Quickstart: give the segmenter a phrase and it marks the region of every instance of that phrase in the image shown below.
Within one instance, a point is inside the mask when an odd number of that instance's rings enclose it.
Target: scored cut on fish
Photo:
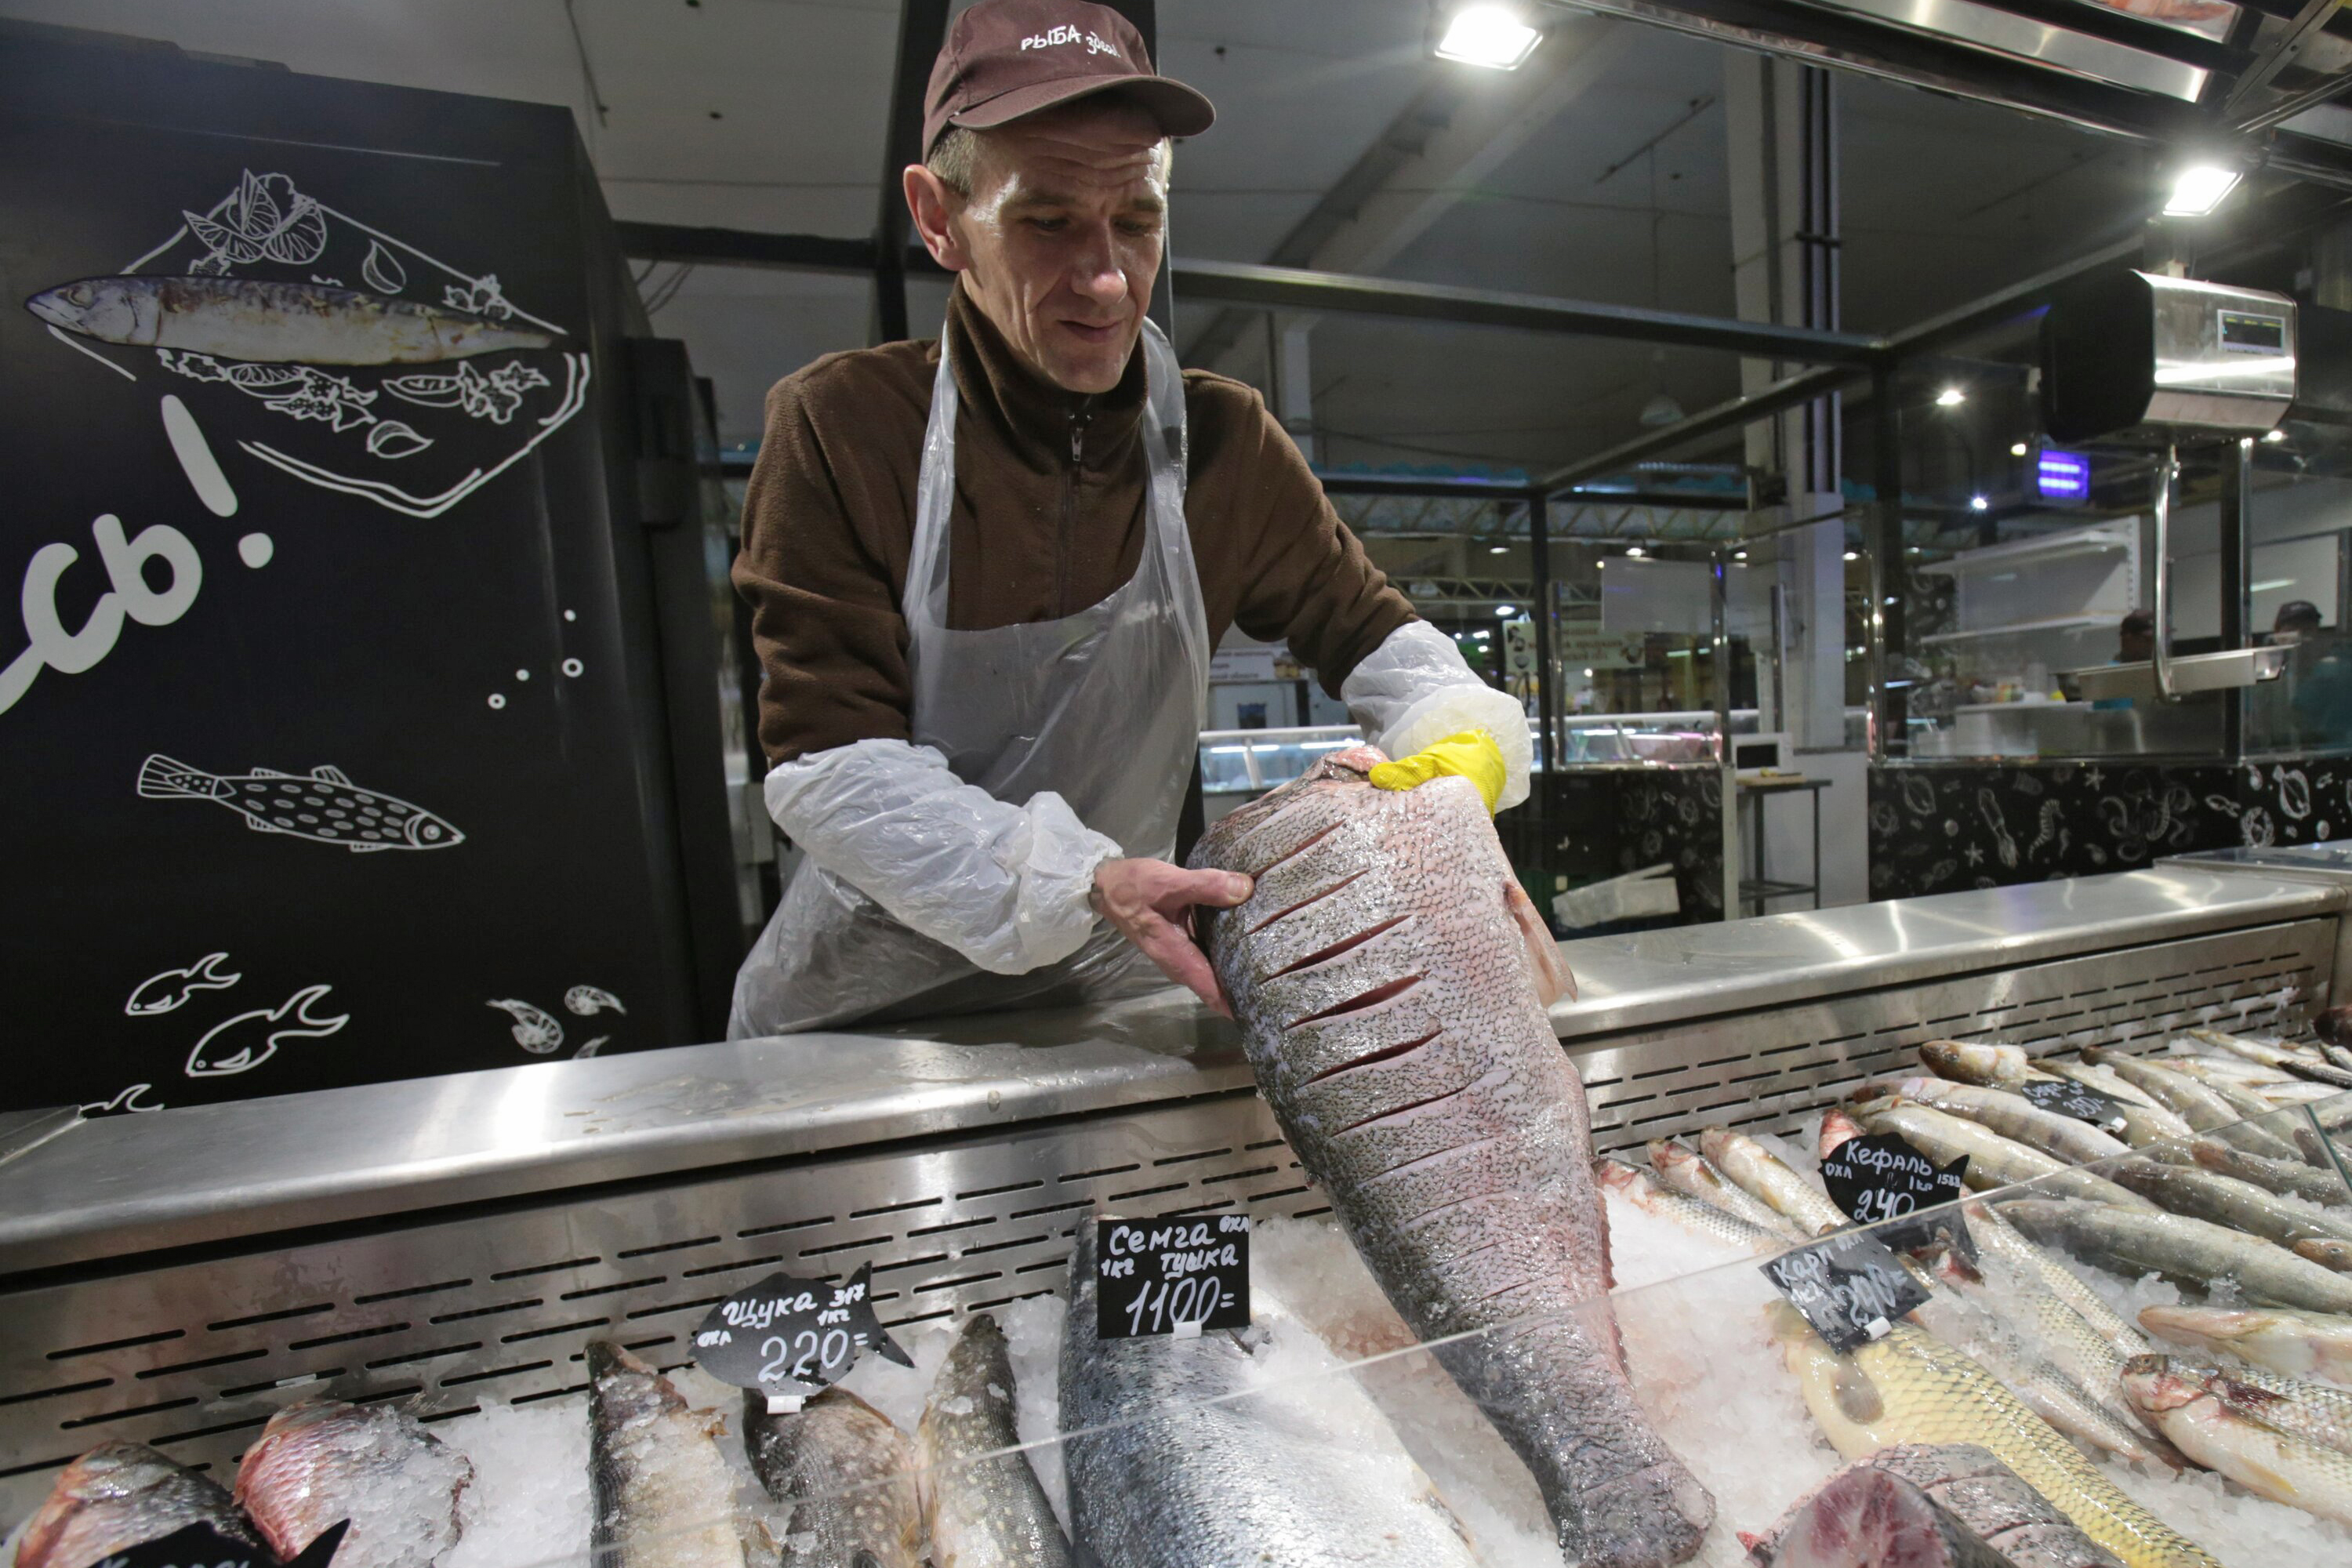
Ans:
[[[598,1339],[586,1346],[593,1519],[590,1545],[596,1568],[746,1568],[746,1553],[734,1520],[732,1473],[714,1440],[724,1421],[691,1408],[668,1380],[623,1347]]]
[[[1363,746],[1327,755],[1298,780],[1223,818],[1199,841],[1192,865],[1252,875],[1255,889],[1241,907],[1205,912],[1203,945],[1235,1010],[1256,1078],[1288,1141],[1398,1311],[1501,1433],[1535,1476],[1564,1549],[1592,1568],[1678,1563],[1696,1552],[1713,1516],[1713,1500],[1653,1430],[1628,1380],[1611,1306],[1606,1222],[1591,1172],[1590,1117],[1581,1085],[1548,1020],[1547,1002],[1570,982],[1549,931],[1512,874],[1476,786],[1448,776],[1404,792],[1374,789],[1365,776],[1382,754]]]
[[[1254,1326],[1247,1331],[1211,1331],[1192,1338],[1098,1338],[1095,1224],[1078,1225],[1061,1351],[1058,1396],[1075,1556],[1110,1568],[1475,1568],[1478,1559],[1460,1523],[1439,1498],[1370,1394],[1269,1291],[1253,1291]],[[1302,1350],[1286,1372],[1275,1366],[1276,1336]]]
[[[919,1568],[922,1517],[911,1448],[891,1420],[845,1388],[829,1387],[793,1414],[771,1414],[763,1393],[747,1389],[743,1405],[744,1441],[754,1471],[770,1498],[791,1510],[783,1542],[782,1568]]]
[[[470,1459],[439,1441],[409,1412],[389,1404],[361,1405],[324,1399],[304,1401],[278,1411],[239,1460],[233,1496],[280,1559],[291,1560],[332,1525],[348,1518],[352,1526],[336,1548],[333,1562],[341,1568],[427,1568],[457,1544],[462,1531],[460,1500],[474,1477]]]
[[[992,1316],[983,1312],[969,1317],[950,1348],[921,1415],[916,1439],[919,1489],[934,1559],[944,1568],[1068,1568],[1068,1549],[1041,1484],[1023,1451],[1015,1422],[1016,1383],[1007,1339]]]
[[[197,1523],[207,1524],[226,1540],[260,1549],[261,1541],[224,1488],[142,1445],[108,1441],[79,1456],[60,1473],[45,1500],[18,1534],[14,1568],[90,1568],[113,1554]]]

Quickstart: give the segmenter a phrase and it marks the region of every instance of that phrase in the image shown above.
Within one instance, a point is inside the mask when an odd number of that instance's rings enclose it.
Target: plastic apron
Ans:
[[[959,778],[1015,805],[1048,789],[1060,795],[1086,826],[1117,841],[1127,857],[1169,858],[1206,711],[1210,649],[1203,605],[1184,515],[1186,415],[1181,369],[1164,334],[1147,318],[1142,333],[1148,393],[1141,430],[1150,473],[1145,543],[1131,579],[1101,602],[1067,618],[974,631],[946,626],[958,395],[944,339],[923,449],[912,545],[902,605],[909,635],[912,741],[939,749]],[[1100,923],[1073,955],[1022,975],[985,973],[950,947],[905,928],[857,888],[803,859],[739,976],[729,1033],[734,1039],[845,1023],[1094,1000],[1165,984],[1154,967],[1114,929]]]

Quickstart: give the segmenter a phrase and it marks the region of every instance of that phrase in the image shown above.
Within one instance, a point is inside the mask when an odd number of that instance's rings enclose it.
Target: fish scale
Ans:
[[[1651,1429],[1625,1376],[1610,1306],[1606,1227],[1591,1173],[1590,1121],[1581,1085],[1549,1026],[1539,984],[1560,977],[1556,951],[1516,884],[1475,785],[1449,777],[1402,793],[1372,789],[1364,774],[1383,757],[1368,746],[1324,757],[1298,781],[1223,819],[1200,841],[1192,864],[1251,874],[1256,886],[1241,907],[1203,914],[1203,943],[1243,1025],[1248,1058],[1287,1138],[1399,1312],[1435,1353],[1535,1474],[1564,1548],[1591,1568],[1627,1568],[1683,1561],[1696,1552],[1713,1516],[1713,1500]]]

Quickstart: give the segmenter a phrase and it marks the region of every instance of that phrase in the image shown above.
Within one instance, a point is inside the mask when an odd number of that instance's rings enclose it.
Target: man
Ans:
[[[1154,968],[1222,1010],[1216,981],[1191,935],[1191,910],[1244,900],[1249,879],[1168,864],[1205,710],[1207,657],[1229,626],[1289,645],[1391,754],[1410,759],[1377,782],[1401,788],[1442,771],[1471,775],[1498,808],[1526,797],[1530,742],[1520,705],[1468,671],[1452,640],[1418,621],[1331,510],[1310,470],[1251,388],[1203,373],[1182,373],[1146,311],[1164,249],[1172,139],[1206,131],[1214,110],[1196,90],[1154,74],[1139,34],[1112,10],[1076,0],[982,0],[954,22],[929,81],[921,163],[903,171],[903,190],[922,244],[955,277],[942,339],[825,356],[773,388],[733,580],[753,607],[769,811],[805,857],[739,977],[730,1037],[1118,994]]]

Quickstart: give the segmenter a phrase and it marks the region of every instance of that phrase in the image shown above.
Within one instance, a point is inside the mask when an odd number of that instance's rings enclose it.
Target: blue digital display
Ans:
[[[2035,460],[2034,487],[2040,498],[2049,500],[2078,501],[2087,499],[2090,489],[2090,462],[2083,455],[2045,447],[2037,453]]]

